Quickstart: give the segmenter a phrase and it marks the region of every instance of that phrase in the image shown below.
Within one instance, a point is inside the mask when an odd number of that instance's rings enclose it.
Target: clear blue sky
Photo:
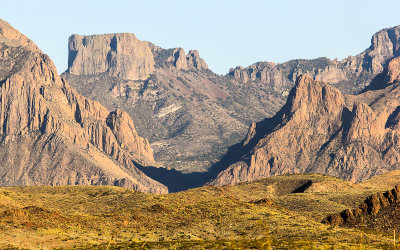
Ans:
[[[67,39],[72,33],[86,35],[103,33],[132,32],[140,39],[149,41],[164,48],[182,47],[186,50],[197,49],[213,71],[222,74],[228,73],[229,68],[239,65],[247,66],[258,61],[282,62],[297,58],[314,58],[322,56],[341,59],[350,55],[358,54],[370,45],[370,37],[377,31],[384,28],[400,25],[400,0],[337,0],[333,1],[313,0],[276,0],[272,1],[250,0],[204,0],[200,1],[184,0],[119,0],[108,1],[70,0],[66,1],[50,0],[10,0],[1,2],[0,17],[29,37],[46,53],[54,60],[60,74],[67,69]]]

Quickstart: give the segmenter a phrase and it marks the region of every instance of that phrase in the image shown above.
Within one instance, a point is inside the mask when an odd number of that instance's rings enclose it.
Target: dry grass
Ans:
[[[0,188],[0,247],[38,248],[73,247],[117,248],[132,247],[157,248],[214,248],[218,247],[235,248],[265,247],[269,245],[277,247],[318,248],[330,246],[343,247],[358,246],[361,233],[355,229],[334,228],[320,223],[323,217],[330,213],[334,213],[353,206],[379,187],[354,185],[335,178],[318,175],[291,175],[269,178],[262,181],[224,187],[205,187],[167,195],[144,194],[121,188],[113,187],[74,186],[64,187],[22,187]],[[364,244],[370,247],[381,247],[391,243],[391,237],[368,231],[363,237]],[[309,182],[313,183],[302,193],[292,193]],[[338,192],[329,192],[333,186]],[[314,190],[324,190],[328,192],[319,192]]]

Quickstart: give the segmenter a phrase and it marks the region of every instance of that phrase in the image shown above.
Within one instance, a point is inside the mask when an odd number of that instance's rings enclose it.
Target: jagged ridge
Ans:
[[[259,62],[245,68],[240,66],[230,69],[228,75],[237,80],[244,83],[253,82],[260,82],[266,84],[272,84],[279,88],[284,88],[293,85],[298,76],[302,74],[306,74],[319,81],[323,81],[333,85],[340,89],[344,93],[356,93],[368,85],[372,78],[383,71],[387,64],[392,58],[400,56],[400,25],[396,27],[385,29],[378,32],[372,36],[370,47],[358,55],[354,56],[350,56],[340,61],[336,59],[332,60],[323,57],[310,60],[299,59],[293,60],[279,64],[275,64],[270,62]]]

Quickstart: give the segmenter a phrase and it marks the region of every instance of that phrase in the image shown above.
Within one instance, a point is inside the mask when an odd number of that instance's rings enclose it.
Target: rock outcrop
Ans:
[[[349,209],[344,210],[340,213],[331,215],[325,218],[322,222],[334,226],[345,226],[349,227],[354,226],[361,224],[368,223],[368,219],[370,219],[378,215],[378,213],[387,208],[391,206],[395,206],[400,204],[400,186],[395,186],[394,188],[385,192],[381,192],[374,194],[370,196],[361,204],[356,208],[351,210]]]
[[[235,146],[225,157],[220,164],[228,166],[209,184],[216,185],[234,184],[245,181],[252,181],[275,175],[295,173],[312,172],[338,176],[354,182],[358,182],[388,171],[400,168],[398,161],[400,152],[398,148],[400,131],[398,129],[400,102],[400,86],[396,80],[399,75],[396,67],[400,59],[396,58],[390,62],[385,75],[377,77],[389,81],[380,83],[383,89],[371,90],[355,96],[350,95],[344,96],[337,89],[322,82],[315,81],[311,77],[304,75],[300,76],[290,94],[287,102],[281,110],[273,117],[256,124],[252,124],[246,137],[241,144]]]
[[[98,102],[90,100],[82,96],[69,86],[67,82],[58,75],[55,67],[50,58],[39,50],[34,43],[14,29],[4,21],[0,20],[0,154],[2,161],[0,169],[0,186],[31,185],[114,185],[132,188],[139,191],[164,193],[168,191],[166,187],[148,177],[135,166],[149,166],[155,164],[151,147],[146,139],[139,137],[136,131],[131,118],[124,112],[120,110],[110,112]],[[86,45],[91,44],[87,39]]]
[[[74,70],[76,66],[93,62],[93,56],[103,51],[104,65],[110,65],[106,60],[105,56],[110,50],[110,40],[114,37],[119,37],[121,34],[82,37],[74,35],[69,39],[70,56],[69,69],[63,75],[68,82],[82,94],[99,101],[110,109],[120,108],[128,112],[134,120],[137,130],[151,142],[154,150],[156,159],[165,165],[189,172],[195,171],[199,172],[207,169],[213,161],[223,154],[227,146],[238,142],[250,121],[260,119],[274,112],[264,107],[275,107],[270,102],[280,102],[275,98],[266,98],[266,92],[251,88],[238,92],[239,83],[230,83],[224,76],[216,75],[209,70],[207,65],[196,50],[191,50],[187,53],[181,48],[163,49],[150,43],[132,41],[129,45],[124,43],[124,47],[130,47],[130,51],[139,51],[140,43],[144,43],[151,49],[151,56],[154,60],[154,66],[147,79],[134,79],[121,75],[111,74],[112,70],[102,66],[102,70],[93,70],[93,67],[85,67],[89,70],[84,72]],[[86,40],[97,46],[84,46],[76,41]],[[129,66],[138,70],[142,69],[141,64],[134,62]],[[117,56],[120,50],[116,50]]]

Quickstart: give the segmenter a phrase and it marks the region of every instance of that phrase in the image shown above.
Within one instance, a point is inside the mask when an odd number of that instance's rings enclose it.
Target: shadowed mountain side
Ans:
[[[373,79],[369,85],[363,89],[360,93],[364,93],[371,90],[377,90],[386,88],[389,84],[393,84],[399,82],[400,80],[400,57],[396,57],[398,58],[395,58],[389,62],[387,67]]]
[[[273,175],[308,172],[322,173],[336,176],[356,182],[370,178],[376,175],[397,168],[394,158],[397,154],[391,143],[395,139],[385,136],[381,140],[384,129],[392,129],[398,126],[400,105],[396,101],[400,90],[396,81],[398,73],[396,66],[400,61],[397,57],[391,61],[388,68],[374,79],[374,83],[379,81],[380,90],[368,91],[356,96],[344,96],[336,89],[324,83],[315,81],[306,76],[300,76],[295,86],[289,94],[287,102],[276,115],[257,123],[252,123],[245,139],[241,142],[230,147],[227,153],[205,173],[182,174],[176,171],[152,168],[145,173],[171,187],[174,191],[178,191],[207,184],[218,185],[224,185],[255,180]],[[268,155],[268,151],[273,152],[273,156],[269,158],[263,154]],[[392,103],[388,106],[386,101],[390,99]],[[366,150],[371,152],[365,155]],[[384,157],[380,156],[383,150]],[[264,149],[268,150],[266,154]]]
[[[166,186],[167,186],[170,193],[184,191],[186,190],[203,186],[207,183],[213,175],[208,172],[199,172],[183,173],[174,169],[168,169],[160,167],[148,167],[138,166],[139,170],[140,170],[152,179],[156,180]]]
[[[218,162],[214,164],[205,172],[201,172],[183,173],[174,169],[170,169],[154,167],[139,167],[146,175],[154,179],[167,186],[170,192],[177,192],[205,185],[217,177],[220,172],[226,169],[226,167],[240,161],[245,161],[249,163],[249,159],[245,157],[248,153],[249,154],[258,141],[264,136],[277,128],[281,122],[283,115],[289,108],[287,103],[276,115],[270,118],[267,118],[260,122],[252,124],[249,130],[249,134],[254,134],[254,137],[249,139],[247,138],[241,142],[229,147],[228,151]],[[293,95],[295,90],[293,89],[290,94],[289,97]]]
[[[220,172],[226,169],[226,167],[240,161],[249,161],[249,159],[243,157],[250,153],[254,146],[256,145],[257,141],[270,132],[279,125],[282,119],[282,114],[288,109],[287,104],[276,115],[270,118],[267,118],[262,121],[257,123],[256,127],[254,122],[249,130],[251,133],[255,133],[253,138],[246,143],[246,139],[230,147],[227,152],[221,159],[221,160],[214,164],[205,172],[199,172],[183,173],[174,169],[161,168],[157,167],[145,167],[139,166],[139,169],[145,173],[148,176],[167,186],[170,192],[177,192],[186,190],[191,188],[200,187],[207,184],[214,179],[215,179]],[[294,90],[292,90],[290,95],[293,95]]]

